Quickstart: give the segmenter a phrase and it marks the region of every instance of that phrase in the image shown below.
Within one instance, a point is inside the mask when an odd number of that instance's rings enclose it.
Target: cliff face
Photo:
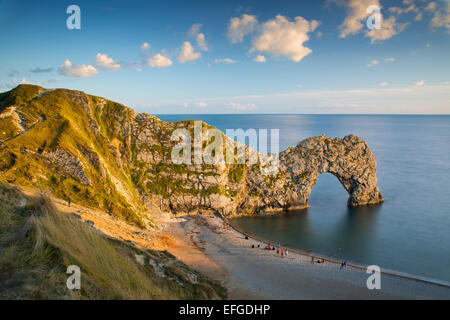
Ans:
[[[194,141],[195,124],[192,120],[169,123],[147,114],[139,114],[123,105],[77,91],[61,89],[49,90],[29,85],[21,85],[15,89],[0,95],[0,144],[0,179],[6,181],[48,189],[60,196],[92,206],[100,207],[126,220],[142,225],[147,221],[146,212],[171,211],[175,213],[195,213],[201,210],[214,210],[224,215],[249,214],[265,211],[287,210],[306,206],[312,188],[317,181],[317,176],[325,171],[335,175],[349,193],[349,205],[354,206],[379,203],[383,201],[376,184],[376,161],[368,146],[361,138],[354,136],[332,139],[322,136],[307,139],[279,154],[278,172],[273,175],[263,175],[264,164],[212,164],[176,164],[172,162],[172,150],[179,142],[171,140],[176,129],[185,129]],[[224,146],[230,146],[233,150],[241,145],[220,133]],[[200,131],[205,135],[211,127],[203,122]],[[203,147],[214,140],[202,138]],[[246,154],[254,154],[250,148],[244,147]]]

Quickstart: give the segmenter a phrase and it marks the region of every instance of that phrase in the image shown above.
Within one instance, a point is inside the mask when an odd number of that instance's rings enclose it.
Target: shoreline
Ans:
[[[381,280],[381,290],[369,290],[366,285],[367,280],[370,275],[366,273],[366,269],[356,265],[347,265],[345,269],[340,269],[340,263],[333,259],[328,259],[321,263],[311,263],[311,256],[322,259],[322,255],[316,255],[301,253],[296,250],[290,250],[288,257],[282,257],[271,250],[265,250],[266,241],[258,239],[236,229],[226,230],[225,225],[225,220],[221,217],[211,215],[183,216],[176,217],[173,225],[194,245],[201,249],[201,253],[222,270],[220,279],[213,274],[209,275],[222,282],[229,290],[229,299],[273,299],[277,300],[322,299],[378,300],[427,299],[450,299],[450,287],[414,278],[403,277],[399,274],[390,274],[389,270],[383,269]],[[183,253],[178,257],[183,260]]]
[[[389,269],[380,267],[381,274],[397,277],[409,280],[417,281],[434,285],[442,286],[446,288],[450,288],[450,282],[443,280],[409,273],[397,270]],[[315,253],[313,252],[308,252],[293,248],[288,246],[282,245],[282,247],[287,248],[289,252],[293,252],[299,255],[311,258],[315,258],[322,259],[328,263],[335,264],[339,267],[341,262],[329,256]],[[233,230],[241,234],[242,236],[246,236],[250,239],[261,242],[267,244],[271,242],[243,231],[229,221],[233,219],[224,219],[224,223],[225,222],[232,226]],[[346,268],[351,268],[366,271],[369,265],[360,264],[352,262],[346,260]]]

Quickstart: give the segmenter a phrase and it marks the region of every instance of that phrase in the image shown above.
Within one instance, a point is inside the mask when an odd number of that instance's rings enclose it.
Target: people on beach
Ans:
[[[287,258],[288,254],[288,249],[285,249],[285,255]]]
[[[281,258],[284,258],[284,252],[282,248],[281,251]]]
[[[341,269],[345,268],[346,264],[346,262],[347,261],[343,260],[341,262],[340,270]]]
[[[315,257],[311,256],[311,263],[314,263],[314,258]]]
[[[67,200],[68,204],[68,207],[71,207],[71,200],[69,199]]]

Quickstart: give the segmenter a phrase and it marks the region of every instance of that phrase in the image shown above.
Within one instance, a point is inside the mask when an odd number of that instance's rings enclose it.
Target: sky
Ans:
[[[117,101],[138,111],[153,114],[221,114],[234,113],[359,114],[450,114],[450,0],[398,0],[314,0],[184,1],[77,1],[0,1],[0,92],[7,91],[21,83],[32,83],[48,88],[70,88]],[[73,4],[80,9],[78,30],[77,10],[67,10]]]

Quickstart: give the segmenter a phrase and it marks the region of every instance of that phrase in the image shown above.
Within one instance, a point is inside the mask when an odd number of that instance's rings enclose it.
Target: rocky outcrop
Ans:
[[[309,138],[301,142],[295,147],[291,147],[280,154],[279,173],[272,177],[262,177],[257,169],[250,170],[247,176],[247,186],[252,192],[245,199],[239,208],[245,211],[269,211],[286,210],[306,207],[312,188],[317,182],[318,175],[326,172],[331,173],[338,179],[349,194],[348,205],[352,207],[364,205],[382,203],[383,199],[377,186],[376,167],[375,157],[365,142],[359,137],[352,135],[342,138],[332,139],[324,136]]]
[[[90,183],[89,179],[87,178],[80,160],[69,152],[63,149],[58,149],[51,152],[43,152],[43,156],[50,160],[53,164],[57,166],[57,168],[63,171],[63,173],[76,178],[80,180],[83,185],[89,185]]]

